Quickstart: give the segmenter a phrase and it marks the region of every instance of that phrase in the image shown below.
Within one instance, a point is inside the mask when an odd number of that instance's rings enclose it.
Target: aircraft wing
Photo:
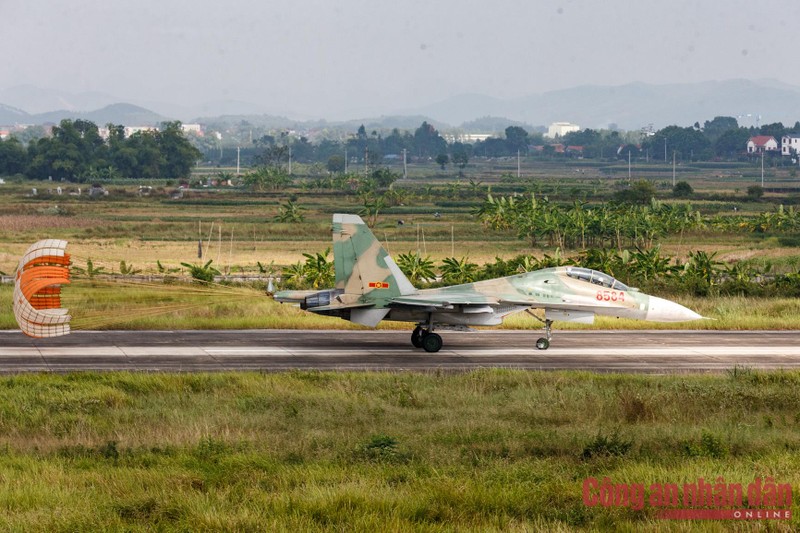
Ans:
[[[466,294],[445,294],[411,295],[403,296],[392,298],[389,305],[393,307],[428,307],[440,309],[451,309],[456,306],[487,306],[500,305],[502,301],[495,297],[477,294]]]

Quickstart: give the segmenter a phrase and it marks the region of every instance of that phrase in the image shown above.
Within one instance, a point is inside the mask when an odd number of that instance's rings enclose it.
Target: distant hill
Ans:
[[[528,124],[547,124],[558,121],[569,121],[586,128],[606,128],[613,124],[626,130],[637,129],[652,123],[656,129],[673,124],[688,126],[718,116],[741,116],[739,123],[746,126],[755,125],[756,117],[761,115],[760,124],[782,121],[789,125],[800,119],[800,88],[769,80],[729,80],[696,83],[661,85],[634,83],[616,86],[595,86],[589,85],[531,95],[514,99],[502,100],[474,95],[462,95],[407,112],[423,114],[445,122],[456,124],[472,120],[477,116],[501,116]]]
[[[120,99],[108,94],[97,92],[72,93],[67,91],[52,89],[44,89],[31,85],[20,85],[0,90],[0,102],[25,110],[32,114],[46,113],[55,110],[61,109],[75,111],[97,109],[104,107],[119,101]]]
[[[535,127],[526,123],[512,120],[504,117],[485,116],[464,123],[458,128],[468,133],[484,133],[503,132],[508,126],[516,126],[521,127],[531,132],[540,132],[544,127]]]
[[[32,115],[36,124],[47,123],[57,123],[64,119],[81,119],[93,122],[99,126],[104,126],[109,123],[126,125],[153,126],[170,119],[141,107],[130,104],[116,103],[94,111],[82,112],[62,110]]]
[[[634,83],[612,86],[587,85],[511,99],[500,99],[478,94],[457,95],[436,103],[381,116],[334,122],[326,121],[324,117],[312,120],[289,119],[279,114],[264,114],[260,105],[243,102],[222,100],[191,107],[161,102],[151,102],[144,106],[125,103],[101,92],[73,94],[22,86],[0,91],[0,125],[56,123],[65,118],[91,120],[100,126],[110,123],[130,125],[155,125],[166,120],[180,119],[185,122],[198,122],[215,126],[245,122],[271,129],[320,129],[353,132],[362,124],[370,131],[385,132],[395,128],[412,132],[425,120],[441,131],[457,129],[469,132],[498,132],[510,125],[520,126],[530,131],[541,131],[541,127],[557,121],[568,121],[586,128],[607,128],[615,125],[624,130],[635,130],[652,124],[656,130],[671,125],[689,126],[719,116],[735,116],[744,127],[781,121],[788,126],[800,119],[800,88],[773,80],[741,80],[733,80],[661,85]],[[60,109],[42,113],[42,109]]]
[[[6,105],[0,104],[0,125],[28,124],[31,120],[29,114],[19,109]]]

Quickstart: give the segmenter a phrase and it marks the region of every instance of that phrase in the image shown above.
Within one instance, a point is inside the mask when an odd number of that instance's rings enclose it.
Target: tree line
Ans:
[[[785,134],[800,134],[800,120],[790,127],[779,122],[755,127],[741,127],[735,117],[718,116],[713,119],[687,127],[671,125],[654,132],[603,130],[590,128],[569,133],[555,139],[547,139],[537,132],[531,132],[519,126],[508,126],[501,134],[470,142],[457,139],[448,142],[435,127],[426,121],[412,132],[394,129],[386,136],[376,130],[368,132],[363,125],[345,141],[324,140],[314,145],[304,137],[296,139],[286,135],[266,135],[254,141],[254,148],[243,154],[255,164],[268,164],[287,160],[291,156],[295,161],[324,164],[329,172],[346,172],[352,164],[375,166],[389,158],[400,159],[404,154],[411,160],[432,162],[445,169],[447,165],[462,169],[474,158],[522,157],[555,158],[581,157],[588,159],[616,160],[625,159],[671,162],[674,156],[679,161],[739,160],[747,158],[746,143],[751,136],[768,135],[779,141]]]
[[[52,128],[51,135],[32,140],[26,146],[14,136],[0,142],[0,175],[23,175],[32,179],[48,179],[82,182],[121,178],[164,179],[188,178],[192,169],[202,155],[185,137],[178,121],[162,123],[158,130],[140,131],[126,137],[124,126],[108,124],[108,138],[101,137],[98,126],[90,121],[65,119]]]

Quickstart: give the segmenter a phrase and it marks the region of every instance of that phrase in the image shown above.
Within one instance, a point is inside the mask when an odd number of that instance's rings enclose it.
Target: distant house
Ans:
[[[562,137],[568,133],[578,131],[580,131],[580,125],[574,124],[567,122],[554,122],[548,127],[548,131],[546,136],[550,138]]]
[[[757,154],[773,152],[776,153],[779,151],[778,143],[773,136],[754,136],[749,139],[747,143],[747,154]]]
[[[137,133],[142,132],[157,132],[158,128],[150,126],[126,126],[124,129],[124,136],[127,138]]]
[[[181,124],[181,128],[184,134],[192,134],[200,137],[205,136],[201,124]]]
[[[584,147],[579,145],[570,145],[566,147],[566,152],[569,154],[576,155],[574,156],[583,157]]]
[[[784,156],[788,156],[792,155],[792,151],[793,149],[795,154],[800,153],[800,134],[789,134],[783,136],[781,142],[781,154]]]

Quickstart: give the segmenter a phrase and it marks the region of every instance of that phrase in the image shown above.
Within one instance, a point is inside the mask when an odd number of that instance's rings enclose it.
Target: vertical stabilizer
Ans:
[[[344,291],[345,295],[358,295],[361,302],[373,302],[378,306],[384,305],[389,299],[403,295],[414,294],[416,290],[360,217],[356,215],[346,214],[333,214],[333,244],[336,279],[335,287]]]

